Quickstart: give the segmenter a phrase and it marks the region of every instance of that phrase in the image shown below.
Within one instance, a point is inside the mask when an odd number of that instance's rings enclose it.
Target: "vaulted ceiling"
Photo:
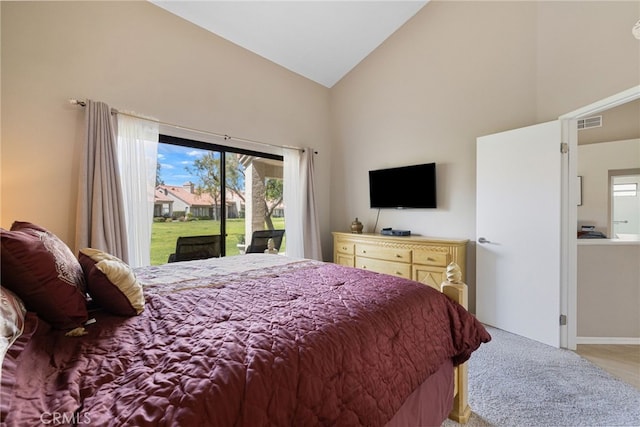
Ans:
[[[183,1],[149,0],[154,4],[294,72],[330,88],[422,8],[428,1],[263,1]]]

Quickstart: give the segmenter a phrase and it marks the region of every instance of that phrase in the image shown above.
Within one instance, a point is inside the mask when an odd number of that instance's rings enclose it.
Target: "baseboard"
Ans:
[[[640,337],[576,337],[576,344],[592,344],[615,345],[640,345]]]

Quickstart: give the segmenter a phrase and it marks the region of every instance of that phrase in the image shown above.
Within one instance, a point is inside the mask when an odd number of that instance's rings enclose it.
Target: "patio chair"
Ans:
[[[169,256],[168,262],[172,262],[192,260],[212,258],[213,257],[221,257],[221,235],[206,235],[202,236],[181,236],[177,239],[175,252]]]

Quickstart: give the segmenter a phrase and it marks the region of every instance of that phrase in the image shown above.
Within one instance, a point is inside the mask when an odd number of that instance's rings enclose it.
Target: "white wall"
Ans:
[[[578,175],[582,177],[582,205],[577,207],[578,217],[578,229],[583,225],[595,225],[597,230],[602,232],[609,237],[615,237],[609,235],[609,171],[640,168],[640,139],[627,140],[583,145],[578,145]]]
[[[367,171],[371,169],[435,161],[438,165],[438,210],[381,210],[378,226],[410,229],[413,233],[437,237],[466,238],[471,240],[467,265],[467,280],[470,287],[470,307],[474,308],[476,185],[476,137],[551,120],[598,100],[640,84],[640,42],[631,36],[631,28],[640,15],[640,2],[562,2],[442,1],[432,0],[331,90],[332,150],[331,229],[346,231],[355,216],[365,224],[365,231],[372,231],[378,211],[369,208]]]
[[[578,283],[577,296],[577,336],[578,344],[640,344],[640,311],[638,307],[640,296],[640,242],[614,242],[596,239],[579,241],[577,249],[577,279]]]
[[[493,131],[531,124],[535,115],[535,87],[530,84],[536,76],[535,58],[529,53],[536,47],[531,15],[535,15],[535,5],[485,2],[430,2],[411,20],[333,88],[331,101],[334,139],[332,173],[335,190],[332,194],[332,228],[337,231],[346,230],[356,215],[365,224],[365,231],[372,231],[378,211],[369,208],[368,170],[436,161],[438,170],[438,210],[381,210],[378,226],[408,229],[417,234],[440,237],[473,238],[475,225],[475,138]]]
[[[410,229],[416,233],[446,237],[475,237],[475,141],[478,136],[555,119],[561,115],[640,83],[640,43],[630,33],[634,16],[640,16],[640,2],[507,2],[439,1],[430,2],[331,90],[331,114],[333,139],[332,183],[332,229],[344,231],[357,215],[371,231],[378,212],[368,208],[367,170],[377,168],[435,161],[440,168],[438,174],[439,210],[382,211],[379,225]]]

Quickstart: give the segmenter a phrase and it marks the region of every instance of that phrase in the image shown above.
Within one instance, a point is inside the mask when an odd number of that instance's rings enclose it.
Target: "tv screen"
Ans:
[[[437,208],[436,185],[436,163],[424,164],[369,171],[370,208]]]

